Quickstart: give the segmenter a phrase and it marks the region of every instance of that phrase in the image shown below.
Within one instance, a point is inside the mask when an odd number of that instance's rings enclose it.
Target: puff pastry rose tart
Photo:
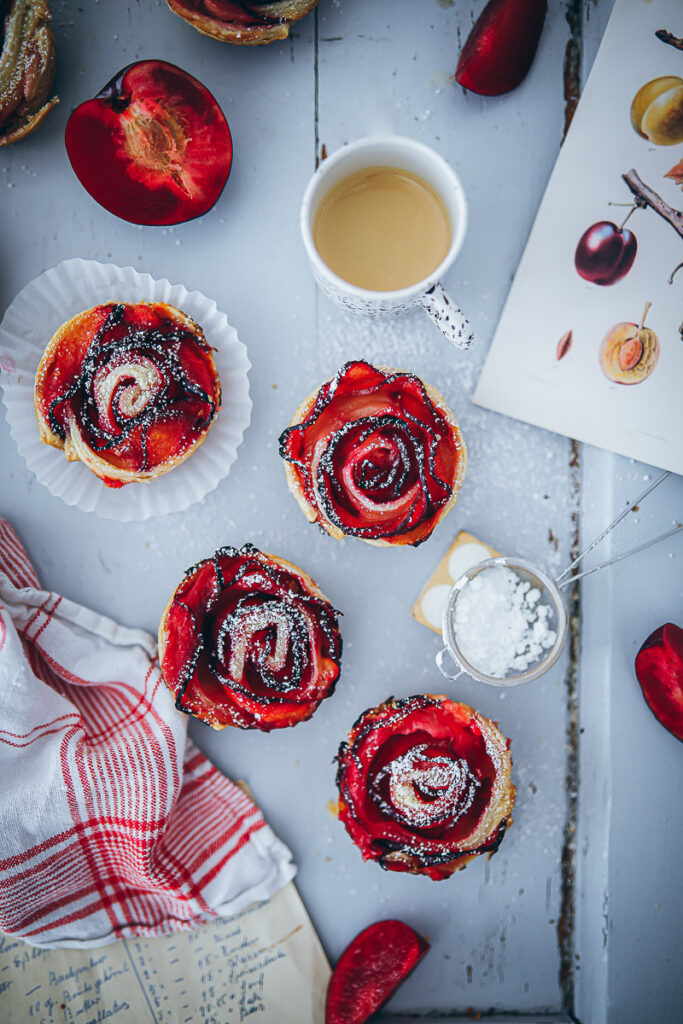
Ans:
[[[511,760],[507,741],[492,722],[468,706],[440,696],[420,695],[397,700],[393,699],[366,711],[356,722],[346,742],[342,742],[338,755],[339,817],[365,860],[376,860],[385,869],[426,875],[435,880],[445,879],[480,854],[495,852],[504,836],[515,801],[515,789],[511,782]]]
[[[200,32],[217,40],[237,45],[261,45],[288,38],[291,24],[304,17],[317,5],[318,0],[233,0],[166,0],[169,8]]]
[[[310,718],[322,700],[332,694],[340,671],[342,644],[336,612],[308,574],[283,559],[261,552],[249,543],[240,549],[225,547],[188,570],[165,609],[159,629],[159,657],[164,680],[175,696],[177,709],[196,716],[218,730],[228,725],[265,731],[293,725]]]
[[[182,312],[164,303],[107,303],[86,310],[62,325],[50,341],[40,361],[35,382],[34,401],[42,442],[64,450],[68,461],[80,460],[110,487],[118,487],[133,481],[149,482],[183,462],[204,441],[220,405],[221,388],[212,353],[200,327]]]
[[[317,523],[337,540],[348,534],[377,545],[417,545],[424,541],[454,504],[466,469],[467,452],[458,426],[440,394],[413,374],[374,366],[364,361],[351,361],[342,366],[336,376],[306,398],[279,440],[288,483],[308,520]]]

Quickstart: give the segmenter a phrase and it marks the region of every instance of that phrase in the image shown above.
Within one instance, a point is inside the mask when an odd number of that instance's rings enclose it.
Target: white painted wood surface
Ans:
[[[254,414],[236,465],[214,494],[184,513],[136,525],[106,522],[62,504],[29,476],[0,420],[0,511],[18,528],[46,585],[126,622],[155,629],[161,609],[185,568],[221,544],[251,541],[304,566],[344,614],[344,668],[337,692],[306,725],[269,735],[191,726],[191,734],[221,769],[248,781],[273,827],[292,848],[299,866],[298,885],[331,960],[360,928],[379,917],[402,917],[429,936],[433,950],[392,1001],[391,1012],[489,1010],[560,1014],[563,1008],[557,939],[566,802],[566,659],[542,681],[506,694],[465,681],[456,694],[498,721],[511,741],[518,798],[512,827],[498,854],[443,883],[389,874],[364,863],[326,804],[335,797],[333,755],[358,713],[390,695],[445,690],[432,661],[438,640],[408,616],[414,597],[459,528],[466,528],[500,548],[560,569],[568,561],[573,504],[569,441],[471,407],[470,395],[563,134],[563,60],[569,32],[563,3],[552,0],[538,58],[525,84],[508,96],[488,101],[455,89],[451,79],[460,46],[483,4],[455,5],[443,0],[325,0],[284,45],[239,50],[205,39],[169,13],[164,2],[53,0],[59,59],[60,107],[30,139],[0,154],[0,312],[27,280],[69,255],[111,260],[199,288],[223,307],[249,349]],[[678,823],[667,782],[675,775],[681,751],[643,706],[628,663],[640,642],[660,621],[680,615],[680,578],[672,544],[614,574],[586,582],[582,676],[580,840],[578,866],[576,1010],[581,1021],[643,1022],[654,1005],[674,1010],[682,985],[670,964],[682,889],[674,839]],[[358,542],[337,543],[308,526],[286,488],[276,442],[300,398],[354,355],[417,372],[440,389],[459,418],[470,451],[470,466],[458,506],[427,544],[414,551],[380,551]],[[481,342],[471,353],[454,353],[421,313],[377,325],[345,315],[316,293],[298,235],[299,200],[323,143],[328,150],[380,128],[410,135],[437,147],[458,171],[470,201],[470,234],[446,285],[473,321]],[[198,76],[215,94],[230,121],[236,150],[232,176],[215,210],[198,221],[172,230],[133,227],[116,220],[89,200],[71,171],[61,139],[68,112],[124,65],[140,57],[164,57]],[[586,448],[582,513],[586,537],[608,520],[625,497],[639,491],[643,468]],[[680,479],[648,504],[648,527],[665,526],[681,503]],[[611,3],[584,10],[586,64],[593,56]]]

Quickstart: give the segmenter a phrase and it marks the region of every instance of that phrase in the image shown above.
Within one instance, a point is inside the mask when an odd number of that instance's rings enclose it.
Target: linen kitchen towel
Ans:
[[[295,873],[290,851],[278,840],[250,798],[216,770],[186,737],[187,718],[176,710],[158,669],[155,638],[143,631],[129,629],[40,587],[37,576],[12,527],[0,518],[0,930],[42,947],[103,945],[117,938],[164,935],[187,929],[217,916],[236,913],[255,900],[264,900],[287,883]]]

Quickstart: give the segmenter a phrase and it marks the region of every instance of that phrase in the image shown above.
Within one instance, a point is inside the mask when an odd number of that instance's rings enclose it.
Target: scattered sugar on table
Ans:
[[[484,674],[492,677],[503,678],[510,674],[520,674],[534,666],[555,643],[556,631],[551,628],[551,607],[541,601],[541,591],[511,569],[503,566],[495,566],[483,571],[466,584],[455,603],[454,614],[455,637],[461,652],[470,664]]]

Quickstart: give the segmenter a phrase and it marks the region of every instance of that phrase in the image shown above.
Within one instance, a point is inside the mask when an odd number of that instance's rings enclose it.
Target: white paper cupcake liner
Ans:
[[[117,521],[141,520],[185,509],[211,492],[228,473],[251,417],[248,372],[251,367],[245,346],[216,303],[199,292],[140,273],[131,267],[124,268],[82,259],[70,259],[47,271],[25,286],[8,308],[0,327],[0,381],[10,432],[28,467],[42,484],[68,504]],[[64,453],[41,442],[33,402],[34,378],[40,359],[51,337],[63,323],[81,311],[107,301],[147,301],[168,303],[192,317],[201,327],[208,343],[215,349],[214,358],[222,384],[222,404],[203,444],[183,463],[151,483],[130,483],[119,489],[109,488],[81,462],[67,462]]]

